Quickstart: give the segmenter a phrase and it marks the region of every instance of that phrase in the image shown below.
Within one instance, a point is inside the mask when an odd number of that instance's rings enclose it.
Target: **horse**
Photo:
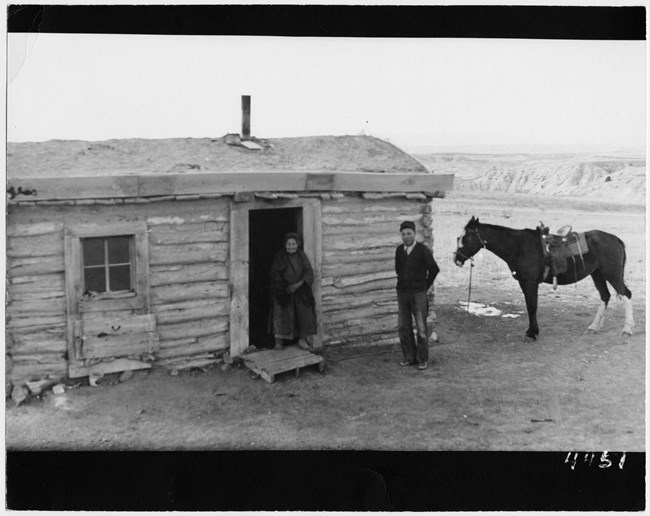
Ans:
[[[624,270],[626,258],[624,242],[613,234],[598,230],[588,231],[584,233],[588,249],[587,253],[569,263],[565,271],[553,277],[545,257],[541,237],[543,228],[519,230],[497,225],[480,223],[478,218],[472,217],[457,240],[457,248],[453,255],[455,264],[460,267],[482,249],[487,249],[506,262],[514,278],[518,281],[525,298],[529,321],[529,325],[524,338],[528,340],[535,340],[539,334],[537,318],[538,288],[540,283],[552,283],[556,280],[557,284],[564,285],[575,283],[590,275],[600,295],[601,302],[594,319],[585,332],[598,332],[603,326],[605,311],[611,296],[607,285],[608,281],[625,305],[625,323],[622,331],[622,335],[632,335],[634,324],[631,299],[631,292],[624,283]]]

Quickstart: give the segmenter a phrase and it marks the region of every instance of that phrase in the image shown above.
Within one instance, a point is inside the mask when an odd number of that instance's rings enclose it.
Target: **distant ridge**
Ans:
[[[645,148],[636,146],[592,145],[554,144],[504,144],[502,145],[404,145],[400,147],[411,154],[428,154],[447,153],[470,154],[593,154],[624,155],[632,157],[645,157]]]
[[[646,205],[646,161],[644,156],[637,157],[628,153],[617,154],[604,152],[592,153],[551,153],[541,154],[519,153],[500,154],[447,152],[416,155],[417,159],[424,164],[432,174],[455,174],[454,191],[495,191],[545,196],[576,197],[640,205]]]

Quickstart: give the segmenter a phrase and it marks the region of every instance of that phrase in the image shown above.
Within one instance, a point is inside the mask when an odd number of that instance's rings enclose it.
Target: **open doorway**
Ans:
[[[248,291],[249,307],[249,345],[253,345],[257,348],[268,348],[273,347],[273,336],[268,333],[268,325],[270,302],[270,279],[269,274],[275,253],[281,249],[283,236],[289,232],[294,232],[303,237],[303,207],[294,208],[255,209],[249,210],[249,287]]]

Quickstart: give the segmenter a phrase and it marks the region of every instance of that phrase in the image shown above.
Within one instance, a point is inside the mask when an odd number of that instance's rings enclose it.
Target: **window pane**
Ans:
[[[130,237],[124,236],[114,237],[108,238],[108,251],[109,263],[130,263],[130,256],[129,245]]]
[[[131,289],[131,282],[130,265],[125,265],[123,266],[115,266],[109,267],[110,286],[110,290],[114,292],[117,291],[126,291]]]
[[[83,260],[85,266],[94,265],[100,265],[104,263],[104,238],[90,238],[82,240],[83,248]]]
[[[106,292],[106,287],[105,268],[101,267],[95,268],[86,268],[84,271],[84,291]]]

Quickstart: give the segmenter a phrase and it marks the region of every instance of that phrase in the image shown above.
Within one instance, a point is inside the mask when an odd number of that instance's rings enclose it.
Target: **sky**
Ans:
[[[217,137],[241,131],[241,95],[251,95],[251,135],[261,138],[358,134],[362,132],[386,139],[410,152],[484,146],[602,146],[612,149],[645,148],[646,49],[644,41],[576,41],[566,40],[321,38],[49,34],[13,34],[8,34],[7,140],[12,142],[57,139],[101,140],[123,138]]]

